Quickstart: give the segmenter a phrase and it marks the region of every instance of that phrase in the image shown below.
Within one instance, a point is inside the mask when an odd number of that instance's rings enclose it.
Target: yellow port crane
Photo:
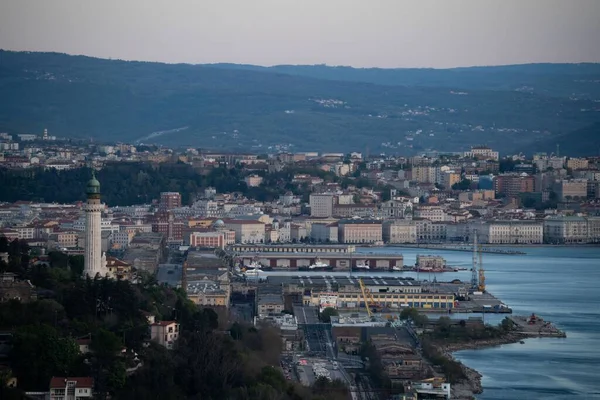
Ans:
[[[364,283],[362,279],[363,278],[359,278],[359,283],[363,299],[365,303],[365,307],[369,316],[369,317],[373,317],[373,313],[371,309],[371,307],[375,309],[379,307],[379,306],[376,302],[369,289],[365,287]]]

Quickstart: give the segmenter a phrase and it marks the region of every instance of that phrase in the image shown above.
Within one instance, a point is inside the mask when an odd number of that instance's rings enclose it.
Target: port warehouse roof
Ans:
[[[236,255],[239,257],[247,257],[270,258],[274,257],[285,258],[313,258],[318,257],[324,259],[334,258],[337,259],[375,259],[379,258],[394,259],[403,259],[402,254],[394,253],[354,253],[338,252],[340,253],[332,252],[241,252]]]
[[[395,286],[418,287],[422,285],[421,282],[410,279],[392,276],[384,277],[372,277],[362,276],[358,277],[347,275],[348,276],[316,275],[302,275],[301,273],[297,276],[267,276],[267,283],[281,285],[293,284],[310,287],[326,286],[336,284],[340,286],[351,285],[358,285],[359,278],[362,278],[363,282],[366,286]]]

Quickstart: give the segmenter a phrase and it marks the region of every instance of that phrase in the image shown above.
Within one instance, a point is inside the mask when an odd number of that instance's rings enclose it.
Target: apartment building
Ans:
[[[417,227],[415,222],[411,220],[395,220],[393,221],[385,221],[383,224],[383,241],[386,243],[417,243]]]
[[[421,183],[435,183],[439,181],[440,171],[438,167],[428,166],[414,166],[412,169],[412,180]]]
[[[333,214],[334,194],[311,194],[309,199],[309,203],[311,211],[311,217],[331,217]]]
[[[587,159],[583,158],[569,158],[566,165],[568,169],[575,170],[587,169],[589,166],[589,162]]]
[[[152,340],[165,347],[168,349],[172,349],[176,341],[179,337],[180,329],[180,325],[175,321],[160,321],[150,325],[151,329],[151,340]]]
[[[502,174],[497,176],[494,180],[494,188],[497,195],[504,195],[507,197],[516,197],[521,193],[535,192],[535,178],[525,173],[520,174]]]
[[[339,242],[344,243],[373,243],[382,241],[382,222],[377,220],[340,220],[338,223],[338,232]]]
[[[461,180],[461,175],[458,173],[451,171],[445,171],[440,174],[440,185],[446,189],[451,189],[453,185],[460,182]]]
[[[166,211],[181,207],[182,204],[181,199],[181,194],[178,192],[160,192],[159,209],[161,211]]]
[[[59,231],[61,230],[52,232],[48,236],[48,240],[55,242],[58,247],[63,248],[74,248],[78,246],[78,242],[79,232],[73,231],[74,230],[66,231]]]
[[[112,248],[119,249],[126,249],[129,245],[136,233],[132,231],[120,231],[112,234],[111,237],[111,244]]]
[[[424,205],[415,208],[413,212],[415,218],[422,218],[427,219],[433,222],[442,222],[446,220],[446,214],[443,209],[439,206],[428,206]]]
[[[574,179],[570,180],[561,180],[556,183],[555,190],[557,194],[560,201],[579,200],[584,200],[587,198],[588,190],[588,181],[585,179]]]

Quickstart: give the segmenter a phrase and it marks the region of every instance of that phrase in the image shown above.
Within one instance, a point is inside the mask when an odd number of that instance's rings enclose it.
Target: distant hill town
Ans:
[[[217,150],[264,152],[289,151],[349,151],[360,149],[365,152],[409,155],[432,151],[467,151],[473,143],[488,145],[504,153],[552,151],[559,145],[572,156],[595,155],[598,151],[600,111],[600,64],[544,64],[440,70],[428,69],[362,69],[322,66],[279,66],[269,68],[230,64],[196,65],[131,62],[49,53],[0,51],[0,132],[11,134],[40,133],[45,127],[56,136],[91,140],[98,142],[119,140],[139,144],[162,144],[171,147],[200,147]]]

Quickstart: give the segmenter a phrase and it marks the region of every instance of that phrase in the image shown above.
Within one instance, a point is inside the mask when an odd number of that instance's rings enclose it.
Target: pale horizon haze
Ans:
[[[181,63],[237,63],[263,65],[292,64],[347,65],[357,67],[427,67],[440,68],[549,62],[558,63],[600,62],[600,0],[269,0],[120,0],[87,1],[83,0],[1,0],[0,5],[0,49],[21,51],[49,51],[106,58]]]

